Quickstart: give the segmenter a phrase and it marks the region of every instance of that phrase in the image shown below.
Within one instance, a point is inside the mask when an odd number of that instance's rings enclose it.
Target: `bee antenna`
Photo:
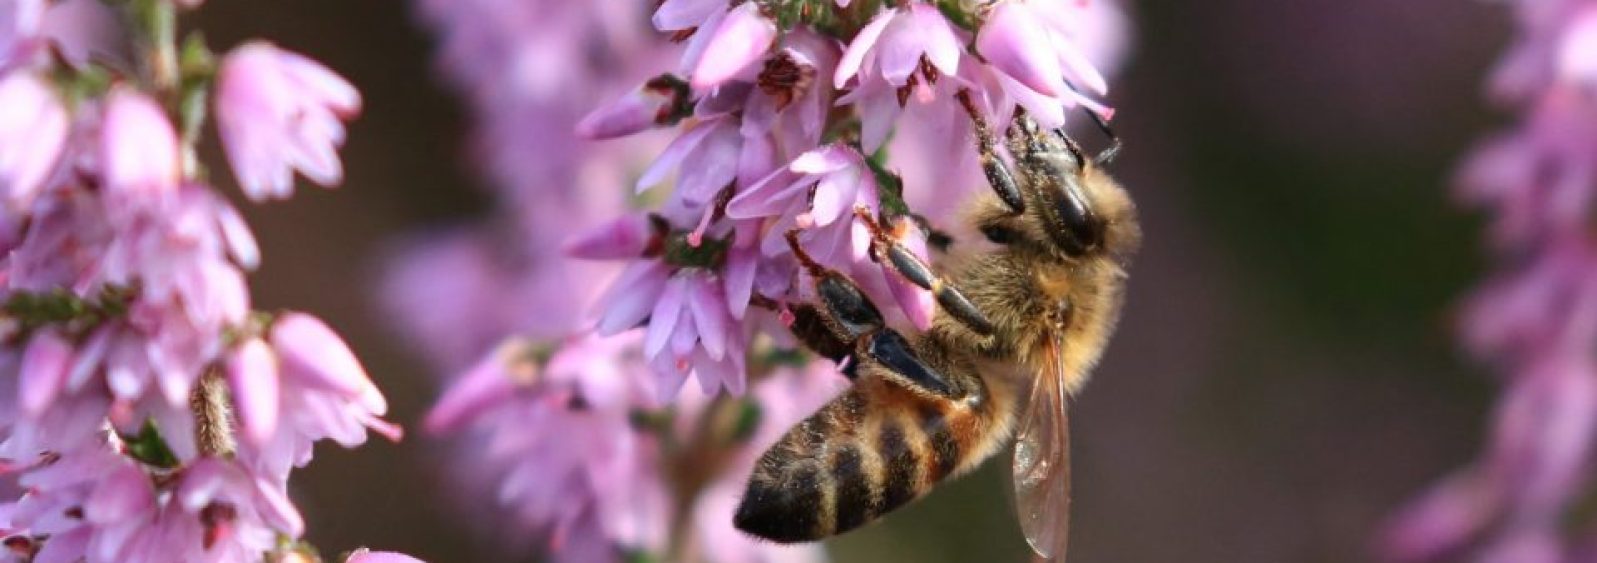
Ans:
[[[1123,146],[1122,141],[1102,115],[1087,108],[1083,109],[1102,133],[1109,139],[1110,145],[1095,156],[1093,160],[1097,165],[1104,166],[1109,164],[1117,157]]]

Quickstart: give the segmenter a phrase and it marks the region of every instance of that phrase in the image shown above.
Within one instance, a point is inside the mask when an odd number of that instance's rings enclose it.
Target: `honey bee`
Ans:
[[[1013,119],[1003,138],[1014,167],[997,155],[996,135],[965,92],[958,96],[975,125],[980,162],[994,193],[978,196],[968,217],[974,228],[995,245],[980,251],[948,254],[942,276],[893,238],[865,209],[856,214],[873,232],[872,257],[934,295],[939,307],[929,330],[908,336],[886,325],[878,309],[849,278],[812,261],[790,231],[788,242],[813,282],[815,301],[794,307],[793,333],[809,348],[840,363],[853,381],[850,389],[788,432],[758,460],[733,521],[740,530],[780,543],[812,541],[855,529],[925,494],[940,481],[969,472],[1016,437],[1012,467],[1018,518],[1029,544],[1043,558],[1063,560],[1068,537],[1070,483],[1067,399],[1081,388],[1106,345],[1119,316],[1126,266],[1141,240],[1130,196],[1102,168],[1117,151],[1119,143],[1091,158],[1063,132],[1044,130],[1022,112]]]

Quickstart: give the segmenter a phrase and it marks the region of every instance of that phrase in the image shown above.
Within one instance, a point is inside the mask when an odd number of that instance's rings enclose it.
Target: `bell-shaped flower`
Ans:
[[[761,59],[773,44],[778,34],[776,23],[760,13],[760,2],[746,2],[728,12],[713,30],[702,50],[690,76],[690,82],[695,90],[706,90],[717,86],[731,79]]]
[[[336,150],[345,140],[344,122],[360,111],[361,97],[351,84],[315,61],[262,42],[251,42],[234,49],[224,58],[219,69],[216,104],[218,126],[227,157],[244,193],[252,200],[281,199],[293,194],[293,173],[297,170],[318,185],[330,187],[342,182],[343,168]]]

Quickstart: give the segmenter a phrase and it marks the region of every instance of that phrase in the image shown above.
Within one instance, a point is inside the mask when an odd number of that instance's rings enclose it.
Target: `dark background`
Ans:
[[[1509,16],[1502,6],[1452,0],[1209,0],[1202,2],[1134,2],[1135,53],[1115,84],[1118,128],[1129,145],[1116,167],[1142,207],[1147,243],[1133,273],[1125,321],[1092,385],[1074,406],[1076,485],[1072,562],[1331,562],[1368,560],[1372,534],[1395,506],[1474,453],[1492,390],[1488,375],[1462,359],[1453,343],[1450,311],[1481,273],[1478,219],[1455,204],[1449,189],[1454,166],[1471,144],[1503,118],[1488,110],[1478,87],[1507,38]],[[483,183],[465,158],[466,113],[434,71],[430,41],[408,4],[392,0],[280,0],[271,2],[211,2],[192,19],[218,48],[258,35],[319,59],[357,84],[366,98],[365,114],[354,123],[346,151],[347,182],[332,192],[307,187],[291,201],[246,209],[263,245],[264,267],[252,278],[259,307],[314,310],[345,334],[393,403],[392,418],[413,430],[437,391],[439,378],[405,348],[373,297],[383,263],[398,237],[421,227],[481,217],[488,206]],[[331,554],[360,545],[405,551],[435,563],[511,560],[477,544],[438,469],[445,450],[415,432],[398,446],[378,440],[354,452],[326,445],[292,483],[315,544]],[[1022,561],[1026,551],[1008,511],[1002,467],[991,466],[877,525],[830,543],[837,561]]]

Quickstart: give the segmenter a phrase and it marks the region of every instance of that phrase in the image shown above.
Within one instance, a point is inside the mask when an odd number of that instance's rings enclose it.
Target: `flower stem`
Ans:
[[[200,453],[204,456],[226,458],[232,457],[236,449],[228,392],[219,371],[213,369],[207,371],[199,380],[190,395],[190,407],[195,417],[195,439]]]
[[[176,7],[171,0],[141,0],[136,7],[137,24],[146,43],[145,63],[152,89],[164,93],[175,92],[179,84],[179,62],[176,37]]]

